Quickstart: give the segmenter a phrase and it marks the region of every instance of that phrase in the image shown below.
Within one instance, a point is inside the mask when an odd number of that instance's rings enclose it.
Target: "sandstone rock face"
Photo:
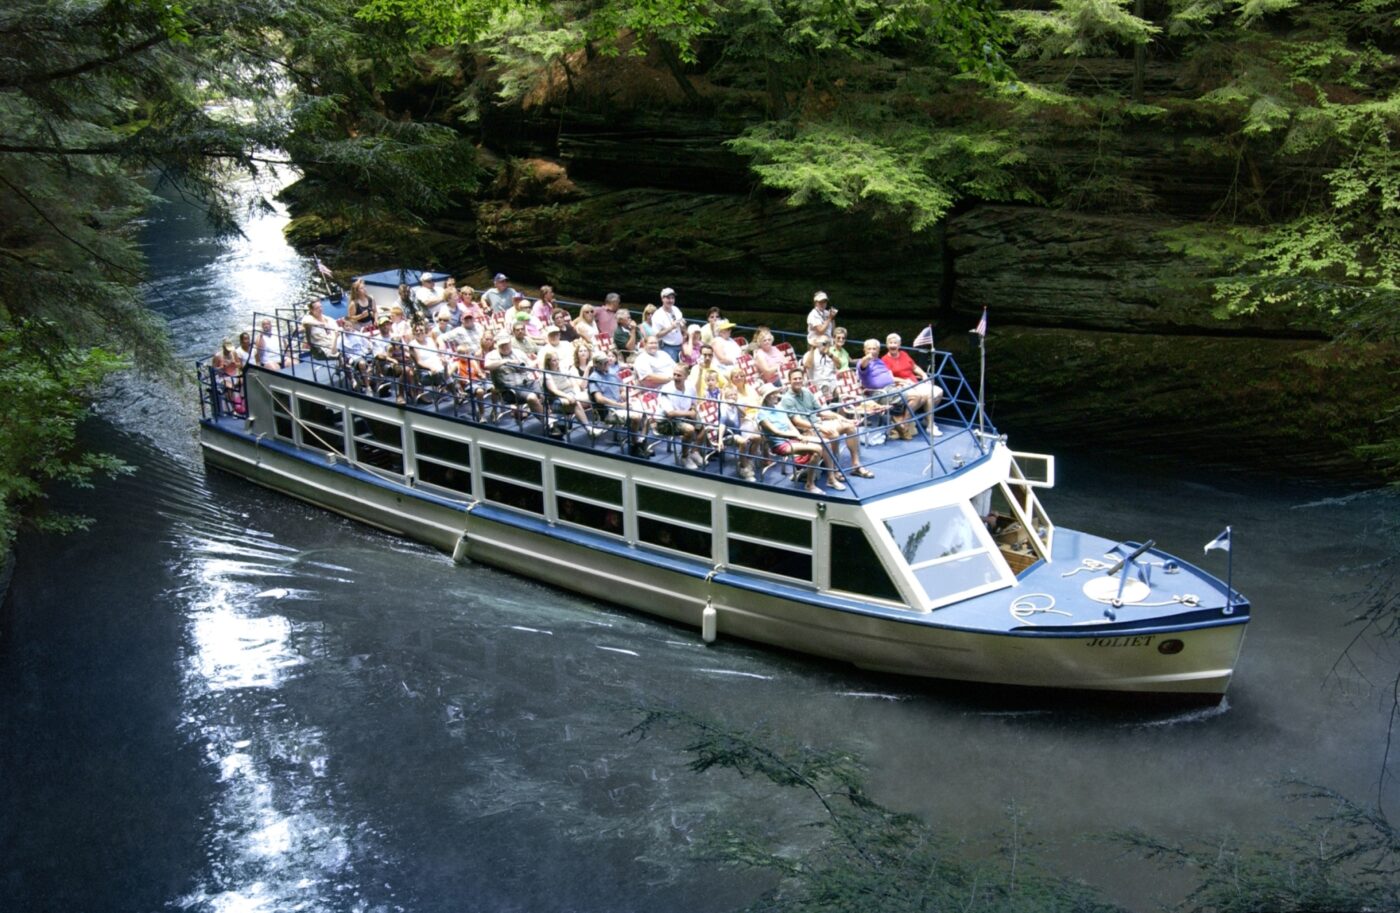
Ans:
[[[1189,282],[1206,275],[1169,250],[1160,235],[1179,223],[1162,216],[1101,215],[1024,207],[983,205],[950,219],[945,237],[953,270],[955,304],[960,310],[976,312],[985,306],[997,315],[999,321],[1019,324],[1146,332],[1226,332],[1242,335],[1299,335],[1276,319],[1234,318],[1227,322],[1213,316],[1209,297]]]

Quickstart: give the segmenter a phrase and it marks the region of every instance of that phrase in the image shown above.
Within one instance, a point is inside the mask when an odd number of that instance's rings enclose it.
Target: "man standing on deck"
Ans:
[[[652,315],[652,331],[658,339],[661,349],[669,355],[674,362],[679,360],[681,347],[684,340],[684,318],[681,311],[675,304],[676,294],[674,290],[668,287],[661,291],[661,307]]]
[[[838,310],[831,306],[827,294],[823,291],[817,291],[814,296],[814,305],[807,318],[808,340],[808,348],[815,347],[817,338],[821,336],[830,336],[834,334],[835,323]]]
[[[498,272],[493,279],[493,288],[483,293],[482,297],[483,305],[493,313],[504,313],[514,305],[516,292],[508,286],[508,279],[506,275]]]
[[[598,328],[598,335],[603,338],[612,339],[617,328],[619,311],[621,303],[620,295],[614,291],[606,294],[604,308],[595,310],[594,320]]]

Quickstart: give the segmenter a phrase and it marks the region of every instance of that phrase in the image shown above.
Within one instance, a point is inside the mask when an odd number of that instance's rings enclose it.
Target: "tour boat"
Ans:
[[[625,424],[598,435],[580,425],[547,435],[539,418],[472,393],[411,385],[401,405],[390,383],[355,383],[342,366],[301,353],[294,323],[281,316],[289,366],[275,370],[248,364],[233,408],[223,379],[201,365],[204,412],[200,437],[207,464],[348,517],[441,548],[460,563],[483,563],[696,629],[707,644],[735,637],[906,676],[1045,688],[1222,696],[1229,685],[1250,615],[1249,601],[1218,579],[1152,546],[1055,527],[1036,493],[1055,484],[1053,457],[1015,452],[986,419],[975,392],[947,352],[916,352],[945,394],[936,412],[938,435],[913,418],[914,440],[889,435],[889,397],[832,403],[860,420],[869,480],[846,471],[846,489],[811,494],[798,481],[808,468],[770,452],[753,481],[740,476],[737,456],[720,436],[711,436],[704,464],[678,462],[676,440],[658,438],[654,455],[635,455]],[[397,288],[397,271],[376,276],[380,290]],[[849,470],[846,448],[834,449]]]

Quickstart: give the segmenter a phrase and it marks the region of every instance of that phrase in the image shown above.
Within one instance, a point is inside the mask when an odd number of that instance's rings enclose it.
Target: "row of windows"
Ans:
[[[814,579],[812,518],[725,503],[727,564],[808,583]],[[708,560],[713,556],[712,500],[639,482],[634,485],[637,541],[646,545]],[[559,464],[554,465],[554,514],[558,522],[621,538],[625,537],[624,479]],[[482,446],[480,452],[481,493],[485,501],[547,517],[543,460]],[[842,556],[831,568],[831,588],[895,601],[901,598],[861,529],[833,522],[830,526],[832,554]],[[346,455],[345,410],[297,396],[294,424],[289,395],[275,390],[275,435],[303,445]],[[413,465],[418,482],[461,495],[473,495],[473,458],[468,442],[413,429]],[[406,455],[401,425],[352,411],[348,412],[355,461],[389,473],[404,476]],[[294,438],[293,424],[301,425],[301,440]]]

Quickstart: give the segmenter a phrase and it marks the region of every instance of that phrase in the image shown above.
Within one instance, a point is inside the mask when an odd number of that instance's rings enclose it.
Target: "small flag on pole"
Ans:
[[[928,325],[919,333],[911,345],[917,349],[928,348],[932,348],[934,343],[933,331],[931,325]]]
[[[1231,549],[1231,527],[1227,526],[1225,530],[1203,548],[1205,554],[1214,549],[1226,550],[1228,553]]]
[[[334,275],[330,268],[324,265],[322,261],[320,261],[319,257],[314,257],[316,267],[320,274],[328,280],[334,280]]]
[[[984,308],[980,319],[973,331],[975,333],[981,337],[985,337],[987,332],[987,309]]]

